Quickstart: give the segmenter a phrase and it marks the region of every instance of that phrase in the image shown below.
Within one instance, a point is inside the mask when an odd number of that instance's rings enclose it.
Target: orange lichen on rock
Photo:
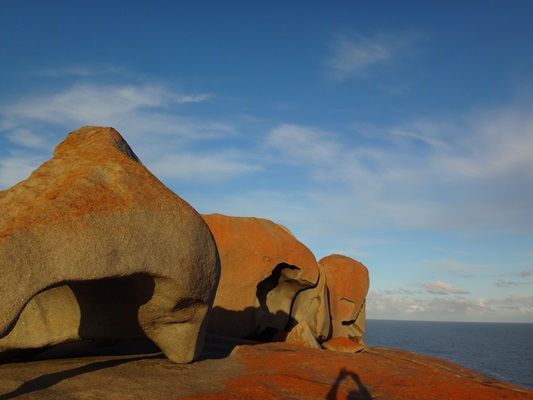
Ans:
[[[371,347],[365,352],[350,354],[311,349],[280,343],[256,345],[240,345],[224,358],[210,359],[210,351],[218,352],[223,343],[221,337],[217,337],[215,346],[208,341],[207,350],[201,361],[184,365],[172,364],[157,354],[101,356],[44,360],[0,365],[0,398],[41,399],[60,399],[67,398],[86,399],[103,398],[113,400],[149,398],[155,400],[163,399],[200,400],[267,399],[342,400],[346,399],[417,400],[533,400],[533,391],[488,377],[445,361],[398,350]],[[237,341],[228,341],[225,350],[226,356]]]
[[[234,217],[217,214],[203,215],[215,238],[221,261],[221,277],[209,323],[209,331],[217,334],[242,338],[273,334],[286,328],[289,321],[291,306],[296,295],[301,290],[315,285],[318,279],[317,261],[311,251],[293,236],[289,230],[282,226],[266,219],[246,217]]]
[[[356,353],[364,350],[365,346],[360,343],[358,343],[345,337],[336,337],[322,343],[322,347],[327,350],[348,353]]]
[[[346,256],[335,254],[322,258],[319,262],[324,270],[329,298],[329,307],[331,315],[331,333],[330,337],[345,337],[362,343],[365,329],[365,302],[369,287],[369,276],[367,268],[359,262]]]
[[[450,399],[459,400],[473,399],[480,400],[491,400],[495,399],[520,400],[533,399],[533,392],[523,388],[502,382],[461,367],[449,362],[398,350],[375,348],[355,354],[347,354],[310,349],[284,344],[275,343],[252,346],[240,346],[234,350],[232,357],[239,356],[244,367],[240,376],[229,379],[226,383],[224,390],[187,397],[185,399],[233,399],[238,398],[261,399],[325,399],[329,400],[350,398],[367,400],[374,399],[397,400],[405,399],[414,400],[446,400]]]
[[[39,226],[44,229],[49,225],[72,218],[79,218],[87,214],[116,212],[134,207],[156,209],[163,207],[170,201],[175,201],[192,210],[188,204],[163,185],[158,179],[145,168],[139,168],[140,161],[119,133],[112,128],[106,128],[86,126],[70,133],[56,148],[52,159],[42,164],[29,178],[6,190],[0,192],[0,241],[8,235],[11,231],[28,227],[34,229]]]
[[[218,253],[212,236],[205,222],[191,206],[171,191],[145,168],[119,133],[112,128],[84,127],[69,135],[56,149],[53,158],[43,164],[27,179],[0,193],[0,352],[43,347],[63,342],[84,339],[116,339],[142,336],[151,338],[173,362],[190,362],[200,352],[205,332],[204,319],[213,300],[219,273]]]

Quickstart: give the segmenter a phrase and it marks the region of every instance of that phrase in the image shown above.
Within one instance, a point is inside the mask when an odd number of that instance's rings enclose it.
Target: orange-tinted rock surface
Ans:
[[[40,166],[28,179],[0,193],[0,327],[0,351],[42,347],[62,342],[87,338],[117,339],[148,336],[174,361],[183,362],[193,360],[203,342],[205,327],[204,318],[212,302],[219,274],[218,256],[213,238],[206,224],[192,207],[167,188],[143,166],[121,135],[112,128],[85,127],[71,133],[55,150],[53,158]]]
[[[294,326],[285,336],[283,341],[287,343],[312,348],[320,349],[321,347],[317,340],[315,336],[305,321],[301,321]]]
[[[533,400],[533,392],[474,372],[452,363],[399,350],[371,348],[364,352],[349,354],[312,349],[280,343],[238,346],[228,357],[220,359],[206,359],[191,364],[177,365],[156,354],[103,356],[46,360],[0,365],[0,399],[117,399],[203,399],[210,400],[241,399],[320,399],[333,400],[337,399],[424,400]],[[212,346],[208,343],[205,357],[209,355]]]
[[[365,346],[361,344],[345,337],[335,337],[323,343],[322,342],[322,347],[327,350],[348,353],[354,353],[365,350]]]
[[[359,262],[351,258],[344,256],[335,254],[322,258],[319,262],[324,270],[329,298],[329,307],[331,315],[331,332],[330,337],[345,337],[353,340],[357,342],[362,342],[365,330],[365,301],[369,286],[369,276],[367,268]]]
[[[290,321],[290,310],[295,296],[301,290],[312,286],[318,281],[318,269],[316,259],[309,249],[294,237],[289,230],[282,226],[261,218],[234,217],[217,214],[203,216],[215,238],[221,261],[221,275],[212,312],[209,321],[209,332],[222,335],[243,338],[260,336],[268,340],[276,332],[285,329]]]
[[[533,399],[533,392],[482,375],[449,362],[398,350],[377,348],[354,354],[347,354],[309,349],[296,346],[275,344],[266,344],[254,346],[240,346],[234,350],[232,357],[238,356],[244,368],[238,377],[230,378],[225,384],[224,390],[187,397],[187,399],[232,399],[239,398],[262,399],[372,399],[395,400],[403,399],[416,400],[441,399],[446,400]]]

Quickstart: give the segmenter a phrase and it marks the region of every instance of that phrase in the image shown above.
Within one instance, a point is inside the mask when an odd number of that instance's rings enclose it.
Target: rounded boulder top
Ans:
[[[220,271],[217,248],[207,224],[193,208],[159,181],[141,162],[121,135],[114,128],[86,126],[70,133],[56,148],[53,157],[35,170],[29,178],[0,193],[0,320],[0,339],[12,330],[23,308],[38,294],[65,284],[142,275],[152,279],[153,293],[138,311],[130,310],[148,337],[158,344],[168,357],[176,361],[189,361],[197,355],[197,343],[203,340],[203,319],[212,303]],[[50,305],[46,297],[42,302]]]

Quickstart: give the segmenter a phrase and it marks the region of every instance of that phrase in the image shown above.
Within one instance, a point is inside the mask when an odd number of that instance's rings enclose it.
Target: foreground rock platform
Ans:
[[[190,364],[174,364],[157,352],[143,354],[87,356],[91,351],[77,351],[81,357],[20,362],[0,365],[0,399],[145,399],[377,399],[455,399],[509,399],[533,400],[533,391],[487,377],[449,362],[404,351],[384,348],[370,348],[358,354],[346,354],[306,348],[283,343],[243,344],[220,337],[210,337],[204,355],[200,361]],[[76,352],[69,348],[71,354]]]

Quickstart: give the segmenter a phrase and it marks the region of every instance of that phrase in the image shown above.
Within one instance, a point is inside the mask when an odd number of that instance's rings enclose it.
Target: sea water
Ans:
[[[365,340],[368,345],[399,348],[448,360],[499,379],[533,389],[533,324],[525,323],[486,323],[452,322],[404,321],[382,320],[367,320],[367,330],[365,336]]]

